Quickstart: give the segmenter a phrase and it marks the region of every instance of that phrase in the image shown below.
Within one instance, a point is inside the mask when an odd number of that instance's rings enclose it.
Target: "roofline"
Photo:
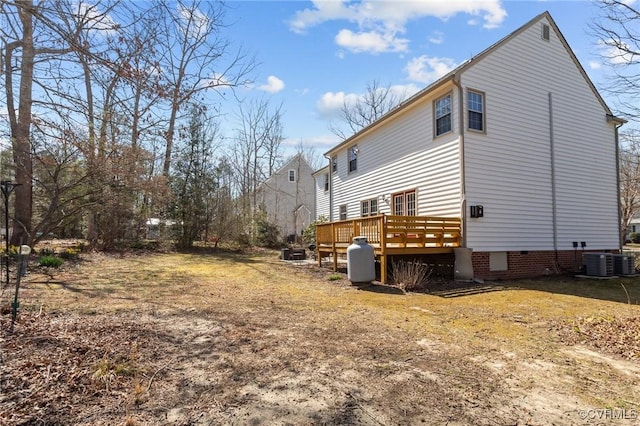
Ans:
[[[324,171],[329,169],[329,165],[327,165],[317,170],[312,172],[312,176],[313,176],[317,175]]]
[[[547,19],[563,45],[590,88],[605,111],[609,120],[616,121],[612,118],[626,122],[626,120],[615,117],[598,91],[579,61],[549,12],[545,11],[532,19],[478,54],[463,63],[433,83],[418,92],[379,119],[360,130],[325,153],[325,157],[329,156],[343,147],[352,143],[371,130],[396,115],[400,113],[447,82],[455,80],[457,75],[458,76],[476,63],[510,40],[528,29],[543,18]]]
[[[351,143],[362,136],[389,119],[410,107],[431,92],[454,79],[456,69],[455,69],[425,88],[419,91],[390,111],[377,120],[363,128],[328,151],[324,153],[324,157],[328,157],[334,152]]]

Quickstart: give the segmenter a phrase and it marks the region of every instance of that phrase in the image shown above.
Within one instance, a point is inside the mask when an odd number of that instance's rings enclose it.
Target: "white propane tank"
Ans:
[[[366,237],[362,236],[353,237],[353,242],[347,249],[347,267],[348,279],[353,283],[368,283],[375,280],[375,259],[374,248],[368,244]]]

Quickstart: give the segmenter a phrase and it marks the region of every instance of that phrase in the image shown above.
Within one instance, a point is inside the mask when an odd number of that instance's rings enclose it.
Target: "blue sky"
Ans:
[[[229,37],[236,47],[240,44],[255,55],[260,64],[254,76],[255,84],[249,89],[239,89],[239,96],[267,98],[274,105],[283,104],[284,146],[289,147],[299,144],[314,146],[321,154],[340,140],[327,129],[344,99],[353,99],[364,92],[368,83],[376,78],[384,87],[388,85],[413,92],[422,88],[457,65],[482,51],[544,11],[549,11],[585,69],[597,86],[602,88],[607,71],[598,52],[596,37],[590,34],[589,25],[599,13],[598,6],[586,1],[500,1],[496,0],[364,1],[357,2],[323,1],[230,1],[226,17]]]

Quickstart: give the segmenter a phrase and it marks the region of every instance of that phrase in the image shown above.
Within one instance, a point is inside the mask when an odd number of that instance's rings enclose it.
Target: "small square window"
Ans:
[[[288,171],[288,181],[291,182],[295,182],[296,180],[296,171],[292,169]]]

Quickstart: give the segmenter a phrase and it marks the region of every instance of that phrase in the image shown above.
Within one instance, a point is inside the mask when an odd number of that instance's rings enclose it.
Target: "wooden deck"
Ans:
[[[348,247],[352,242],[355,236],[365,236],[369,244],[373,246],[375,255],[380,260],[381,282],[387,282],[387,256],[400,255],[446,253],[452,252],[454,247],[460,247],[461,239],[461,220],[457,218],[410,216],[378,215],[376,216],[345,220],[322,224],[318,224],[316,228],[316,243],[318,254],[318,264],[321,265],[322,259],[331,255],[333,259],[333,270],[337,270],[337,255],[346,253]]]

